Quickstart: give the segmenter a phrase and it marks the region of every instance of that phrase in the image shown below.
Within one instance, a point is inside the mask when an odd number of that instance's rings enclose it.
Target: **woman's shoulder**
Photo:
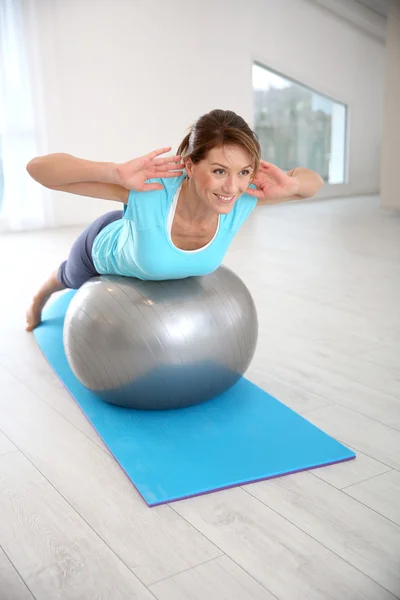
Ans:
[[[158,182],[162,184],[167,192],[172,192],[173,194],[182,183],[186,177],[186,174],[183,174],[183,175],[175,177],[167,178],[160,178],[152,180],[150,180],[158,183]]]
[[[131,190],[129,193],[129,198],[128,200],[145,195],[146,196],[152,195],[153,197],[157,195],[161,197],[165,196],[165,192],[168,195],[175,192],[181,184],[185,178],[185,174],[181,176],[168,178],[151,178],[146,180],[146,184],[157,183],[161,184],[164,188],[159,190],[143,191],[139,191]]]
[[[159,194],[160,197],[164,197],[167,196],[168,198],[172,195],[173,196],[176,191],[185,179],[186,175],[181,175],[181,176],[166,178],[153,178],[146,181],[146,183],[159,183],[163,186],[163,190],[156,190],[152,193],[156,194]],[[148,194],[152,192],[140,192],[146,194]]]
[[[169,178],[152,178],[147,180],[146,183],[159,183],[163,186],[162,189],[146,191],[130,191],[124,217],[126,219],[134,221],[137,228],[148,228],[151,226],[157,226],[165,217],[176,193],[184,178],[184,176]]]

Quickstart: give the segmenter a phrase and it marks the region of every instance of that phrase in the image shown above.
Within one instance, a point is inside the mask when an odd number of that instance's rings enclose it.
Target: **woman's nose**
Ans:
[[[229,177],[225,179],[223,187],[223,191],[226,193],[231,194],[233,195],[236,191],[237,187],[236,183],[233,177]]]

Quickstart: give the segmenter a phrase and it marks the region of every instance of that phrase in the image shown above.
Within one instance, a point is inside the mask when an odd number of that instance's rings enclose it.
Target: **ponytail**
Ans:
[[[191,133],[190,131],[184,138],[182,141],[179,146],[176,154],[182,156],[186,155],[188,152],[190,135]]]

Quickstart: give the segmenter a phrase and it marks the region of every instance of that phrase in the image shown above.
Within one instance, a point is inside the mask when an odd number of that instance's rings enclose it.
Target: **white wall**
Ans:
[[[254,59],[350,106],[349,185],[325,186],[320,197],[378,192],[379,188],[379,166],[383,79],[385,49],[382,44],[306,0],[187,0],[155,0],[35,0],[36,40],[39,45],[40,68],[42,76],[41,110],[46,119],[41,144],[42,152],[66,152],[92,160],[123,161],[168,144],[175,149],[187,128],[198,116],[216,107],[235,110],[253,126],[251,66]],[[85,223],[116,205],[103,201],[53,193],[50,225]]]
[[[384,110],[381,163],[381,206],[388,209],[400,210],[400,188],[398,180],[398,173],[399,169],[398,160],[400,144],[400,119],[399,115],[400,109],[400,5],[397,0],[392,0],[389,13],[387,39],[386,82],[384,100]]]

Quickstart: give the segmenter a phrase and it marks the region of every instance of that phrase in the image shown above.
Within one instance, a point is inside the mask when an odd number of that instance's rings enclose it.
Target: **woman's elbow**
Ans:
[[[317,193],[325,184],[325,183],[323,179],[320,175],[316,173],[316,189],[315,193]]]
[[[323,179],[319,174],[314,171],[310,170],[308,170],[309,176],[309,187],[310,197],[314,196],[325,184],[324,180]]]
[[[51,164],[46,156],[39,156],[35,157],[28,162],[26,166],[26,170],[31,177],[37,182],[45,187],[50,187],[49,175],[51,171]]]
[[[26,169],[28,173],[33,179],[37,180],[39,161],[40,163],[40,157],[35,157],[28,162],[26,166]]]

